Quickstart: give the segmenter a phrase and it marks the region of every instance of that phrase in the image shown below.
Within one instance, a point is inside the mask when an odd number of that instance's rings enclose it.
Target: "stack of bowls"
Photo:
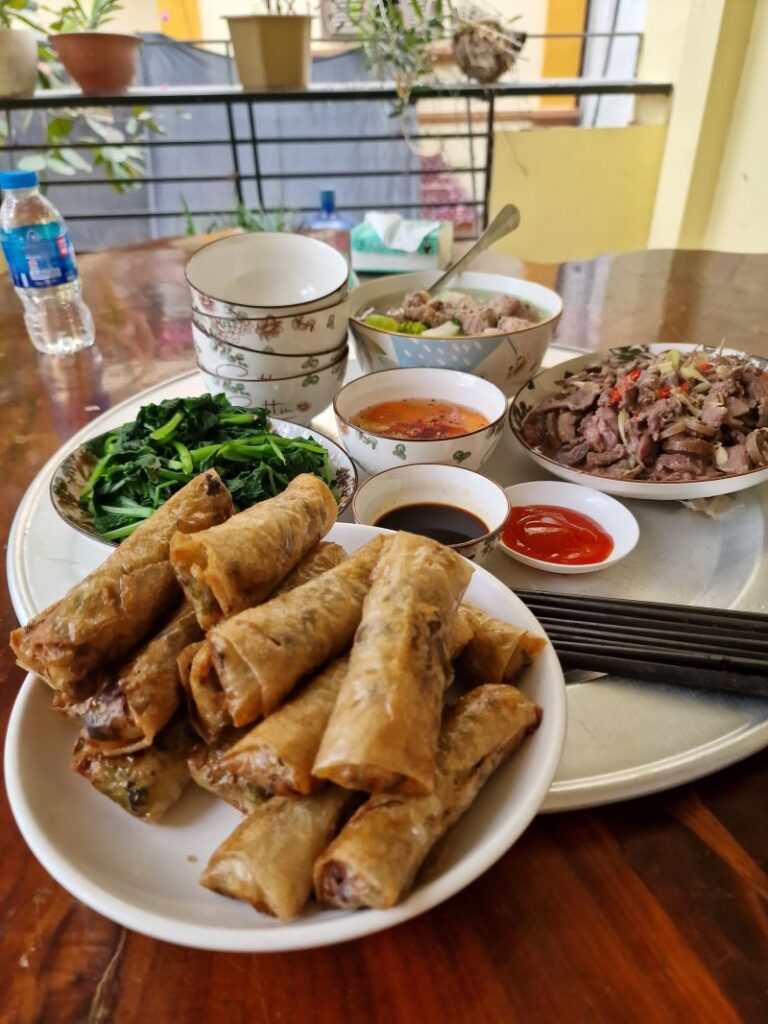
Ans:
[[[332,401],[341,386],[347,362],[347,332],[349,316],[348,269],[345,258],[330,246],[307,236],[278,233],[236,235],[212,242],[198,251],[187,264],[186,277],[192,294],[192,326],[199,370],[210,393],[224,393],[233,404],[266,408],[270,415],[306,424]]]

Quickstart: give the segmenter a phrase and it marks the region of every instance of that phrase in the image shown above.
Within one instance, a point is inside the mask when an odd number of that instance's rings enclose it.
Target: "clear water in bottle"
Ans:
[[[4,193],[0,214],[0,241],[15,289],[23,305],[25,323],[32,342],[39,351],[51,354],[67,354],[92,345],[95,337],[94,323],[90,311],[81,296],[81,283],[75,263],[74,252],[65,222],[57,210],[40,192],[36,172],[11,171],[0,173],[0,188]]]

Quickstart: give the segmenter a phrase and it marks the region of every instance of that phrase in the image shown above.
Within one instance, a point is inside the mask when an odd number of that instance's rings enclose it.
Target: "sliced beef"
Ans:
[[[681,403],[675,396],[656,400],[639,414],[646,424],[654,440],[658,439],[663,428],[682,411]]]
[[[706,464],[702,458],[682,453],[660,454],[655,463],[653,469],[655,475],[668,480],[670,474],[680,475],[681,480],[705,474]]]
[[[719,429],[726,415],[726,408],[721,395],[711,392],[705,398],[700,413],[700,417],[703,423],[715,429]]]
[[[658,443],[653,440],[650,434],[646,432],[640,435],[633,453],[638,460],[646,466],[652,464],[658,452]]]
[[[724,422],[731,424],[737,423],[750,411],[750,407],[749,403],[738,397],[728,397],[725,401],[726,413]]]
[[[624,457],[625,453],[624,445],[618,443],[615,447],[608,451],[602,452],[588,452],[586,456],[586,463],[588,467],[595,466],[605,466],[616,462]]]
[[[722,465],[718,467],[720,471],[729,474],[738,474],[747,472],[751,468],[747,451],[746,444],[736,444],[724,449],[727,454],[727,461]]]
[[[575,411],[588,410],[594,403],[601,390],[601,386],[598,382],[578,382],[576,389],[565,393],[560,393],[545,400],[537,407],[539,412],[552,409],[566,408]],[[569,387],[573,388],[573,382],[569,382]]]
[[[662,448],[664,452],[681,452],[690,454],[699,455],[706,458],[710,458],[712,454],[712,442],[704,439],[687,435],[677,435],[666,439],[662,443]]]
[[[556,431],[558,438],[563,445],[574,445],[578,443],[577,428],[579,417],[578,413],[570,410],[564,410],[559,413],[557,421]]]
[[[568,466],[572,466],[583,463],[589,451],[589,447],[588,442],[584,441],[569,449],[564,449],[557,453],[557,460]]]
[[[618,426],[618,416],[616,410],[610,406],[600,406],[595,415],[597,428],[602,441],[601,448],[607,451],[613,449],[619,444],[620,438],[620,434]]]
[[[756,375],[747,385],[747,394],[752,401],[758,403],[762,401],[768,401],[768,372],[763,372]]]

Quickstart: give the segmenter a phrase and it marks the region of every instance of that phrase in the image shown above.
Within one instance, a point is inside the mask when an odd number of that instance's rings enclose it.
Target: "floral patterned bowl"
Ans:
[[[200,248],[187,263],[186,278],[191,290],[193,309],[219,317],[243,317],[260,318],[306,314],[340,301],[346,296],[349,268],[343,255],[325,243],[305,235],[286,233],[245,233],[216,240]]]
[[[467,558],[478,562],[484,560],[499,543],[500,534],[510,512],[510,502],[503,488],[494,481],[480,474],[461,467],[435,464],[399,466],[373,476],[358,487],[352,500],[352,511],[356,522],[375,526],[384,515],[404,506],[428,503],[448,505],[462,509],[476,516],[486,526],[486,532],[480,537],[450,546]]]
[[[329,305],[311,312],[284,316],[270,316],[261,318],[235,317],[220,317],[193,309],[192,319],[194,324],[216,340],[255,352],[295,356],[317,354],[337,348],[346,342],[348,328],[350,303],[347,295]]]
[[[207,370],[222,378],[264,380],[297,376],[326,368],[338,360],[347,348],[345,344],[323,353],[298,355],[281,355],[270,353],[256,352],[217,340],[195,325],[193,320],[192,331],[199,364]]]
[[[370,371],[398,367],[430,366],[460,370],[477,375],[494,383],[510,398],[539,370],[544,353],[551,342],[562,312],[562,301],[554,291],[530,281],[486,273],[464,272],[451,283],[451,290],[468,290],[481,293],[511,295],[534,305],[542,313],[540,322],[528,328],[504,335],[482,335],[441,339],[425,338],[372,328],[363,321],[371,307],[380,312],[396,306],[406,293],[430,287],[439,275],[440,271],[425,271],[381,278],[366,283],[353,291],[350,324],[358,344],[358,354],[363,368]]]
[[[437,463],[476,469],[488,458],[496,446],[504,429],[507,404],[505,396],[495,385],[471,374],[446,369],[408,368],[372,373],[352,381],[339,391],[333,404],[340,439],[347,451],[363,469],[372,474],[407,463]],[[352,421],[363,409],[381,402],[401,400],[408,398],[429,398],[459,403],[479,412],[488,419],[488,426],[468,434],[448,439],[400,440],[360,429]]]
[[[340,358],[327,368],[294,376],[269,380],[233,379],[218,376],[197,364],[207,389],[211,394],[224,393],[232,404],[252,408],[265,407],[270,415],[307,425],[313,417],[326,409],[340,388],[346,369],[348,354],[345,348]]]

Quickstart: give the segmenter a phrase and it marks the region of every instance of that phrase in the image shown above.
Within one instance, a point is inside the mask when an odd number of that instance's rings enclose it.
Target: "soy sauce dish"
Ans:
[[[468,559],[479,562],[485,559],[498,544],[501,532],[510,512],[510,502],[502,487],[480,474],[462,467],[437,464],[402,465],[379,473],[358,487],[352,502],[352,512],[357,523],[391,529],[399,529],[433,538],[451,547]]]
[[[564,574],[574,574],[598,571],[616,564],[633,550],[639,540],[639,526],[633,514],[621,503],[605,494],[584,486],[552,481],[533,481],[507,487],[506,494],[510,502],[510,513],[500,535],[500,545],[505,554],[529,566],[546,571]]]

